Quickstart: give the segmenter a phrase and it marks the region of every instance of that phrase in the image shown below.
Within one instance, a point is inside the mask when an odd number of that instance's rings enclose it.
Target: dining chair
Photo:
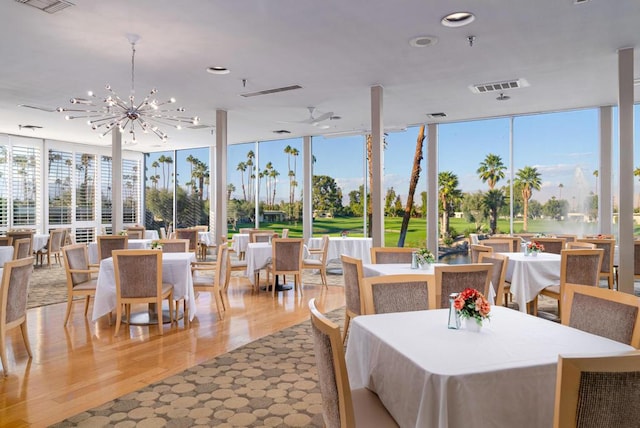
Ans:
[[[560,278],[559,284],[550,285],[541,290],[539,294],[554,299],[558,301],[558,318],[562,319],[562,297],[567,284],[576,284],[597,287],[599,283],[599,274],[604,252],[602,249],[580,249],[576,250],[562,250],[561,255]],[[532,315],[537,316],[537,296],[532,303]]]
[[[249,242],[254,243],[262,242],[263,243],[270,242],[273,238],[277,238],[278,234],[271,231],[255,230],[256,231],[251,231],[249,235],[250,235]]]
[[[397,264],[402,263],[412,263],[412,253],[418,250],[416,248],[400,247],[372,247],[370,251],[371,253],[371,260],[372,264],[388,264],[393,263]]]
[[[197,230],[199,232],[208,232],[209,230],[209,226],[207,225],[197,225],[192,227]]]
[[[489,238],[491,239],[480,240],[480,245],[487,246],[493,248],[494,252],[513,252],[513,242],[511,239],[495,238]]]
[[[138,225],[134,226],[129,226],[125,228],[127,235],[130,239],[144,239],[145,231],[146,230],[144,226],[141,226]]]
[[[75,297],[85,297],[85,308],[84,315],[87,316],[89,306],[90,298],[95,295],[97,283],[97,279],[92,275],[97,275],[99,269],[91,269],[89,266],[89,259],[87,245],[83,243],[62,247],[67,283],[67,308],[63,326],[67,324],[72,310],[73,302]]]
[[[561,320],[562,324],[600,336],[631,345],[636,348],[640,348],[640,298],[634,295],[604,288],[566,283],[563,298],[564,314]]]
[[[128,241],[129,237],[126,235],[98,235],[97,238],[98,259],[98,263],[94,265],[91,265],[92,267],[99,266],[100,262],[105,259],[111,257],[114,250],[123,250],[128,248]]]
[[[543,245],[544,249],[544,252],[548,253],[557,254],[561,254],[562,249],[565,249],[566,241],[564,238],[540,237],[538,238],[532,238],[531,241]]]
[[[10,236],[0,236],[0,246],[12,246],[13,244],[13,238]]]
[[[5,262],[3,267],[2,278],[0,285],[0,358],[5,378],[8,374],[7,346],[6,342],[7,332],[19,326],[28,356],[32,359],[32,353],[28,337],[27,324],[27,300],[30,281],[33,270],[33,257],[27,258],[19,259]]]
[[[477,244],[472,244],[470,247],[471,263],[478,263],[479,255],[482,253],[493,253],[493,248],[494,247]]]
[[[528,242],[537,234],[531,233],[514,233],[513,235],[514,237],[518,237],[526,242]]]
[[[323,416],[325,428],[377,427],[381,428],[398,426],[375,393],[366,388],[354,389],[350,388],[343,345],[339,326],[331,321],[318,310],[314,297],[309,302],[309,307],[311,322],[311,334],[313,338],[316,364],[322,401]]]
[[[191,267],[193,278],[194,291],[199,292],[209,292],[216,305],[218,319],[222,320],[226,307],[223,297],[223,292],[226,292],[226,282],[228,277],[227,273],[229,265],[228,256],[228,247],[221,245],[218,249],[217,260],[214,262],[192,262]],[[203,274],[208,271],[210,274]]]
[[[286,238],[289,237],[289,231],[291,231],[287,228],[283,228],[281,235],[282,238]]]
[[[570,243],[572,242],[576,242],[577,238],[577,235],[573,234],[556,234],[552,236],[556,238],[561,238],[565,239],[565,246]]]
[[[523,240],[519,236],[509,235],[499,235],[501,236],[496,236],[493,238],[498,239],[507,240],[511,242],[511,248],[510,252],[521,252]]]
[[[579,242],[575,241],[577,242],[567,242],[566,245],[566,249],[595,249],[597,248],[595,244],[590,243],[586,242]]]
[[[363,315],[367,315],[396,312],[405,312],[432,309],[438,308],[435,286],[429,284],[428,276],[423,274],[399,274],[395,275],[385,275],[361,278],[361,295],[364,311]]]
[[[163,226],[159,228],[159,235],[160,239],[168,239],[166,228]]]
[[[480,292],[487,298],[489,297],[489,291],[491,275],[493,269],[493,265],[488,263],[465,264],[438,266],[434,266],[435,284],[435,308],[449,308],[449,294],[462,292],[465,288],[472,288]]]
[[[251,228],[240,228],[238,233],[243,234],[250,234],[251,231],[257,230],[259,229]]]
[[[577,240],[577,242],[585,242],[594,244],[596,247],[604,250],[600,278],[607,278],[609,289],[613,289],[615,272],[613,264],[614,260],[615,244],[615,239],[604,238],[600,239],[596,238],[582,238]]]
[[[505,254],[483,252],[479,254],[478,263],[489,263],[493,265],[491,276],[491,286],[493,287],[495,294],[495,305],[504,305],[507,293],[509,293],[510,285],[506,286],[505,281],[509,258]]]
[[[188,239],[161,239],[157,241],[159,245],[161,245],[163,254],[164,253],[189,252],[189,243],[190,243]]]
[[[13,259],[16,260],[16,259],[31,258],[32,256],[30,251],[32,244],[32,240],[29,238],[20,238],[22,239],[17,239],[13,241],[14,251]]]
[[[343,332],[343,343],[346,341],[351,319],[362,314],[364,311],[362,307],[362,303],[360,294],[361,286],[361,282],[364,276],[363,271],[363,265],[361,259],[351,257],[343,254],[341,258],[343,273],[345,300],[345,320]]]
[[[189,251],[197,254],[198,246],[198,230],[193,228],[188,228],[186,229],[176,229],[174,235],[172,239],[189,239]]]
[[[6,236],[13,238],[14,245],[16,240],[21,239],[28,238],[30,243],[29,247],[29,251],[28,253],[30,257],[33,253],[33,242],[34,230],[11,230],[7,232]]]
[[[310,258],[303,258],[303,262],[302,267],[303,270],[319,270],[321,278],[321,281],[324,287],[327,287],[327,274],[326,269],[327,257],[329,245],[329,235],[324,235],[322,238],[321,251],[312,253],[310,251],[310,256],[313,256],[314,258],[308,257]],[[317,256],[320,258],[315,258]]]
[[[130,320],[131,304],[144,303],[156,305],[158,330],[161,336],[163,332],[162,309],[162,300],[168,300],[171,324],[174,320],[173,301],[173,284],[163,283],[162,274],[162,252],[158,250],[147,250],[138,249],[134,250],[116,250],[112,251],[116,284],[116,324],[114,336],[117,336],[122,320],[122,310],[125,306],[125,320]],[[186,313],[185,318],[189,319]]]
[[[267,283],[269,283],[269,275],[273,274],[273,283],[271,287],[275,298],[276,288],[275,284],[277,275],[294,275],[294,292],[299,289],[301,297],[303,293],[301,277],[302,279],[303,247],[304,243],[302,238],[274,238],[272,241],[272,258],[271,262],[267,267]]]
[[[58,265],[62,266],[61,259],[61,251],[63,240],[65,233],[64,229],[55,229],[50,231],[50,235],[47,244],[41,249],[37,251],[36,256],[36,262],[43,266],[43,258],[46,254],[49,268],[51,265],[51,257],[53,256],[56,261]]]
[[[640,420],[640,407],[637,402],[640,397],[640,352],[631,352],[627,354],[571,357],[559,356],[557,368],[554,409],[554,428],[576,427],[580,428],[627,427],[637,427]]]

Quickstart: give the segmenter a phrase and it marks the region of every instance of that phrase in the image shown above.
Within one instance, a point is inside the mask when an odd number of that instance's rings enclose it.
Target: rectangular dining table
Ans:
[[[538,295],[541,290],[550,285],[559,284],[560,280],[560,274],[561,256],[557,254],[543,252],[534,256],[521,252],[505,252],[499,253],[508,257],[509,261],[505,278],[511,284],[510,291],[521,312],[527,312],[527,303],[533,301]]]
[[[189,252],[183,253],[162,253],[162,278],[163,282],[173,284],[174,288],[174,300],[186,298],[189,309],[189,319],[192,320],[196,314],[196,309],[195,296],[191,271],[191,263],[196,261],[195,253]],[[101,260],[97,280],[97,284],[92,317],[94,322],[104,315],[109,313],[116,308],[116,294],[115,273],[113,259],[111,257]]]
[[[0,268],[2,268],[5,262],[10,261],[13,259],[14,250],[14,246],[0,246]]]
[[[492,306],[490,321],[485,321],[480,333],[463,329],[453,330],[447,328],[448,309],[370,315],[355,317],[351,322],[346,353],[347,370],[352,388],[366,387],[377,393],[382,402],[401,427],[457,428],[516,427],[547,428],[553,425],[553,418],[557,360],[559,355],[584,355],[625,353],[634,350],[631,346],[499,306]]]

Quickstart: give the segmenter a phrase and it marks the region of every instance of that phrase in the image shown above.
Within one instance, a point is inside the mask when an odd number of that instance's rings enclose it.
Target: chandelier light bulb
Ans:
[[[87,94],[89,97],[93,97],[94,95],[93,91],[88,91]]]

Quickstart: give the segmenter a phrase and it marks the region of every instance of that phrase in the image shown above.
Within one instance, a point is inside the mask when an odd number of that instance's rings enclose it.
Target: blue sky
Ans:
[[[525,166],[535,166],[541,174],[543,185],[541,191],[535,192],[533,198],[543,202],[553,196],[569,200],[582,200],[595,190],[596,182],[592,172],[598,168],[598,109],[588,109],[566,112],[522,116],[514,118],[514,172]],[[452,171],[457,174],[463,191],[487,190],[488,186],[477,177],[476,169],[489,152],[501,156],[505,165],[509,165],[510,118],[499,118],[451,124],[439,125],[439,171]],[[313,138],[313,149],[316,160],[313,174],[333,176],[345,195],[363,183],[363,154],[364,136],[333,138]],[[388,134],[385,155],[385,190],[391,187],[405,200],[407,192],[418,128],[413,126],[405,131]],[[288,144],[301,152],[297,159],[298,182],[302,179],[302,138],[260,143],[259,148],[259,159],[261,170],[269,160],[280,173],[277,189],[277,201],[288,198],[287,158],[283,150]],[[229,145],[228,180],[236,186],[234,197],[242,198],[240,174],[236,169],[239,162],[244,161],[249,150],[255,150],[255,144]],[[190,169],[184,160],[188,154],[208,162],[208,148],[178,154],[177,164],[182,183],[188,179]],[[426,189],[424,159],[418,192]],[[640,155],[636,149],[634,165],[640,165]],[[640,108],[635,107],[636,123],[639,119]],[[614,152],[614,171],[617,171],[617,154]],[[152,154],[152,160],[161,154]],[[498,184],[506,185],[506,179]],[[614,141],[618,136],[614,131]]]

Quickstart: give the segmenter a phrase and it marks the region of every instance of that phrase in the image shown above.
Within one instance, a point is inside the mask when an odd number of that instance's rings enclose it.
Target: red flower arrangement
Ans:
[[[527,250],[530,252],[544,252],[544,247],[543,245],[539,243],[534,241],[530,241],[527,245]]]
[[[471,288],[467,288],[457,295],[454,301],[454,306],[461,318],[474,318],[478,324],[481,324],[483,320],[489,318],[490,309],[490,305],[489,303],[483,294],[476,290]]]

